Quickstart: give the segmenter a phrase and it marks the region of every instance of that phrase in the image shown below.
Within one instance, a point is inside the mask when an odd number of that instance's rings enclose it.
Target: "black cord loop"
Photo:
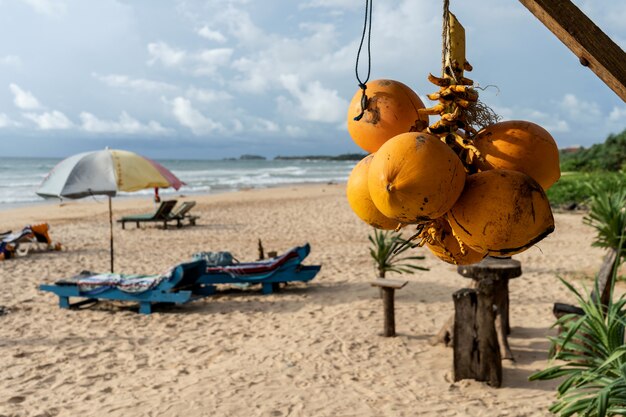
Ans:
[[[355,121],[359,121],[363,116],[368,104],[368,98],[366,94],[366,84],[369,79],[371,71],[371,41],[372,19],[372,8],[373,0],[365,0],[365,16],[363,30],[361,39],[358,50],[356,59],[355,72],[358,83],[359,81],[359,86],[362,90],[361,105],[361,113],[354,118]],[[359,60],[366,34],[367,32],[367,52],[368,58],[367,75],[364,81],[360,79],[359,72]]]

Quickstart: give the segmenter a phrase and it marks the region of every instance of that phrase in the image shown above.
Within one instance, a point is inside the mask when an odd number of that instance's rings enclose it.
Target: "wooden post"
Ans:
[[[502,380],[502,369],[500,352],[494,322],[493,297],[493,288],[491,280],[484,280],[477,289],[462,289],[452,294],[455,306],[455,318],[453,342],[454,359],[453,360],[454,380],[458,381],[462,379],[473,379],[486,382],[493,387],[500,387]]]
[[[589,68],[610,88],[621,98],[626,102],[626,53],[614,42],[579,9],[569,0],[518,0],[578,57],[581,64]]]
[[[258,240],[258,258],[259,260],[263,260],[265,257],[264,253],[264,249],[260,237]]]
[[[409,281],[402,281],[378,278],[370,284],[373,286],[379,287],[383,293],[384,328],[383,337],[393,337],[396,335],[395,328],[395,313],[394,300],[395,290],[403,288]]]
[[[383,297],[384,323],[384,329],[383,336],[388,337],[395,337],[395,321],[394,298],[394,288],[383,288]]]
[[[114,271],[114,253],[113,232],[112,207],[112,203],[111,196],[108,196],[109,215],[110,231],[110,265],[111,273],[115,272]]]
[[[460,275],[472,279],[474,287],[478,288],[483,280],[489,280],[492,294],[492,299],[495,307],[494,316],[495,324],[500,347],[500,354],[503,359],[514,360],[508,341],[507,337],[510,333],[509,304],[509,280],[518,277],[522,274],[521,265],[519,261],[508,258],[497,258],[487,257],[480,262],[475,264],[457,267],[457,271]]]
[[[611,292],[613,285],[613,277],[618,265],[618,255],[616,249],[611,248],[608,253],[604,258],[597,278],[598,282],[598,288],[599,294],[597,293],[595,287],[592,292],[591,297],[593,301],[600,300],[600,303],[607,308],[611,297]]]

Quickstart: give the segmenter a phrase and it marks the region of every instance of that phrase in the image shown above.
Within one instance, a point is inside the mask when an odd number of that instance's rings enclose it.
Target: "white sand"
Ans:
[[[404,276],[411,283],[396,293],[396,338],[382,338],[382,304],[369,282],[376,274],[368,254],[368,227],[352,214],[345,199],[343,185],[300,186],[199,197],[195,213],[201,216],[197,227],[164,230],[151,225],[141,229],[129,224],[124,232],[115,224],[116,270],[129,273],[157,273],[201,250],[229,250],[243,261],[257,258],[257,239],[261,237],[265,249],[280,252],[309,241],[313,249],[305,264],[322,264],[322,270],[309,285],[295,284],[278,293],[264,296],[256,289],[224,293],[180,306],[155,308],[153,315],[138,315],[136,306],[104,301],[84,311],[58,309],[56,296],[38,291],[38,285],[85,270],[106,271],[109,265],[107,205],[87,201],[6,211],[0,214],[0,230],[19,229],[30,222],[49,221],[52,238],[66,244],[63,252],[38,253],[0,263],[0,304],[11,311],[0,318],[0,415],[8,416],[544,416],[555,395],[556,382],[527,382],[528,375],[547,366],[548,335],[553,335],[552,303],[573,300],[557,279],[557,274],[580,284],[580,278],[597,272],[604,252],[590,246],[594,231],[583,225],[581,214],[556,214],[556,232],[528,252],[514,257],[522,262],[523,276],[511,281],[511,346],[516,362],[504,361],[504,386],[497,390],[477,381],[452,382],[452,349],[427,343],[453,311],[451,294],[470,283],[456,273],[456,267],[438,261],[425,249],[416,250],[428,258],[422,263],[432,270]],[[152,202],[114,199],[115,216],[153,210]]]

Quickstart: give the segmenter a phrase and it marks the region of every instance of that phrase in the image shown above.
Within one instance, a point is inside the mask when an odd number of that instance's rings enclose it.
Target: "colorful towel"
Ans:
[[[215,273],[225,273],[234,278],[244,278],[248,276],[254,277],[270,275],[276,271],[281,266],[291,259],[299,257],[297,250],[299,248],[295,247],[282,255],[277,257],[266,260],[254,262],[241,263],[233,265],[223,266],[207,266],[206,271],[208,274]]]
[[[88,276],[81,276],[71,282],[78,287],[79,291],[84,294],[93,295],[97,294],[112,288],[115,288],[127,293],[136,294],[151,290],[159,285],[162,281],[173,278],[177,274],[182,272],[182,268],[175,267],[160,275],[119,274],[106,273]]]

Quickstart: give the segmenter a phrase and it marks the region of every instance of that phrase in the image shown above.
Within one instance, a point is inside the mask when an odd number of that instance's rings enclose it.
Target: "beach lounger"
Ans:
[[[172,211],[169,217],[169,221],[176,221],[176,226],[180,228],[183,226],[183,221],[186,220],[188,221],[190,225],[196,225],[196,220],[200,217],[193,215],[189,214],[192,208],[196,205],[196,201],[187,201],[181,203],[177,208]]]
[[[130,222],[135,222],[138,229],[140,227],[140,223],[147,222],[162,222],[164,227],[167,228],[167,222],[171,220],[170,217],[172,211],[177,201],[175,200],[168,200],[162,201],[159,206],[153,213],[125,216],[117,221],[122,224],[122,228],[125,229],[125,223]]]
[[[261,284],[263,293],[268,294],[277,289],[280,283],[297,282],[307,282],[313,279],[322,267],[318,265],[305,266],[301,264],[304,259],[310,252],[310,245],[306,244],[302,246],[295,247],[281,255],[267,260],[243,263],[237,263],[230,265],[207,265],[204,274],[199,278],[199,282],[206,285],[227,284]]]
[[[40,250],[62,250],[62,245],[57,242],[53,242],[49,235],[49,225],[46,223],[40,223],[38,224],[25,226],[21,231],[13,233],[9,232],[0,235],[0,260],[8,259],[16,257],[26,256],[31,249]]]
[[[72,278],[59,280],[53,285],[40,285],[40,290],[55,293],[59,298],[59,307],[68,308],[82,305],[100,299],[127,301],[139,303],[139,314],[151,314],[153,303],[170,303],[183,304],[202,297],[210,295],[215,291],[213,286],[202,287],[198,281],[199,277],[203,274],[206,264],[203,260],[198,260],[179,264],[165,274],[148,276],[131,275],[82,273]],[[77,297],[85,299],[71,305],[70,297]]]

